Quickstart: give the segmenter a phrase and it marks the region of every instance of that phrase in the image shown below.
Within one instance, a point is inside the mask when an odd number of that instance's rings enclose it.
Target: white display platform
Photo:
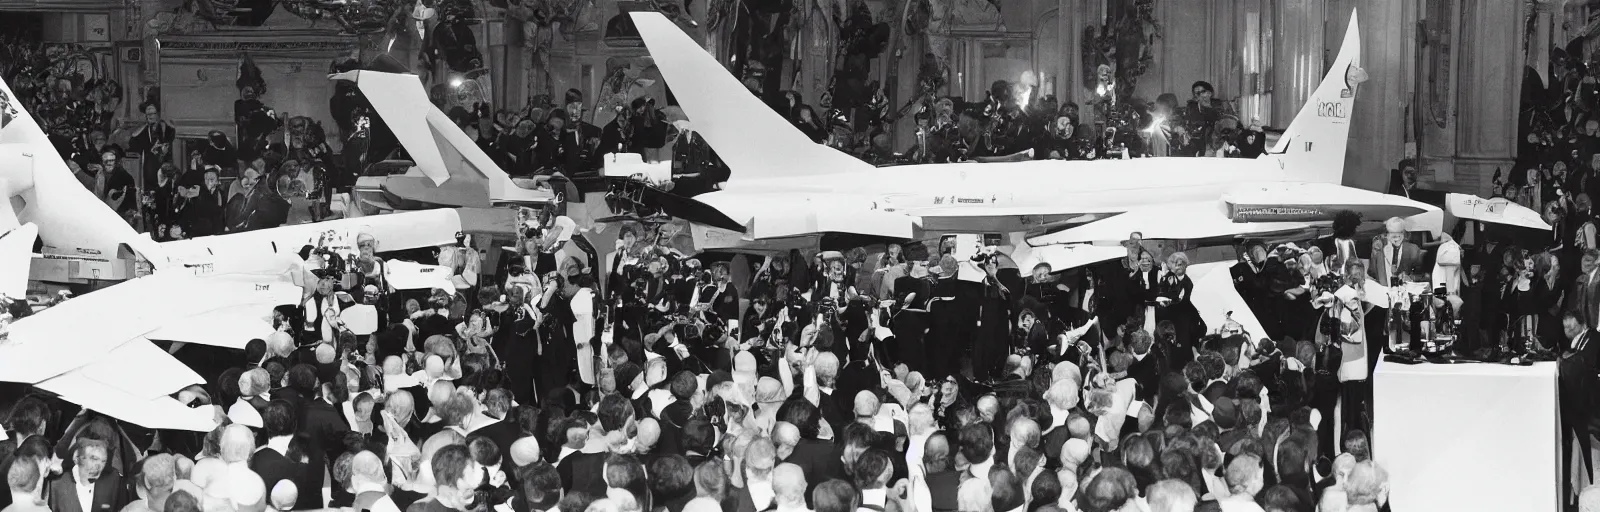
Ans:
[[[1560,510],[1559,426],[1557,364],[1552,362],[1523,367],[1492,364],[1403,365],[1380,360],[1375,373],[1374,430],[1372,434],[1374,459],[1389,472],[1392,509],[1408,511],[1551,511]]]

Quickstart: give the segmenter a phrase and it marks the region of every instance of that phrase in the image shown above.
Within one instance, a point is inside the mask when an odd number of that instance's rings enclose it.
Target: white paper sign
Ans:
[[[392,290],[408,290],[442,288],[448,290],[455,290],[454,285],[451,280],[451,269],[436,265],[427,265],[401,260],[392,260],[384,263],[386,280]]]
[[[378,330],[378,318],[376,309],[373,305],[359,304],[347,308],[340,312],[340,319],[353,334],[360,335],[370,335]]]

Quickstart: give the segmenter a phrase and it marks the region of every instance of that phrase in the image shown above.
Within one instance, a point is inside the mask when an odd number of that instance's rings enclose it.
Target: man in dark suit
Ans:
[[[280,399],[275,399],[269,403],[262,415],[263,426],[262,431],[268,437],[265,445],[251,456],[247,467],[260,476],[265,486],[270,488],[282,480],[288,480],[301,489],[320,489],[322,473],[313,474],[307,461],[307,453],[316,447],[299,446],[300,450],[295,450],[290,446],[299,429],[299,415],[290,402]],[[321,508],[321,492],[309,492],[310,496],[301,496],[296,503],[296,508]]]
[[[567,121],[560,133],[560,143],[563,149],[558,165],[569,177],[578,174],[592,174],[595,170],[595,164],[601,161],[596,154],[600,143],[601,129],[583,120],[586,113],[582,92],[576,89],[569,89],[565,96],[564,111]]]
[[[135,130],[129,139],[129,149],[141,157],[143,183],[151,187],[157,180],[157,173],[162,163],[171,162],[172,144],[175,139],[176,132],[172,125],[162,119],[161,105],[157,102],[151,101],[140,105],[139,110],[143,115],[145,123]]]
[[[320,397],[308,401],[302,413],[300,433],[311,444],[307,450],[308,468],[312,480],[320,484],[325,470],[332,467],[332,462],[345,452],[346,448],[344,438],[350,431],[348,423],[344,419],[341,410],[327,400],[331,393],[330,385],[324,386]],[[296,508],[320,508],[324,505],[320,491],[311,493],[300,493]],[[292,376],[303,368],[310,369],[310,365],[298,365],[290,371]]]
[[[74,450],[73,468],[51,483],[49,487],[48,503],[52,511],[63,512],[118,512],[128,502],[119,476],[113,471],[107,471],[107,466],[111,459],[108,446],[104,441],[90,438],[80,438]]]
[[[1398,168],[1392,172],[1388,194],[1402,196],[1416,201],[1438,206],[1444,206],[1445,194],[1441,192],[1419,188],[1416,164],[1414,160],[1409,158],[1401,161]]]
[[[471,430],[472,434],[485,436],[495,443],[501,450],[502,460],[511,460],[511,447],[521,436],[521,430],[518,420],[518,414],[513,414],[512,399],[512,394],[504,388],[495,388],[485,394],[484,403],[487,415],[500,420]]]
[[[794,424],[798,429],[802,437],[784,461],[799,466],[806,475],[807,489],[805,496],[809,499],[817,486],[832,476],[845,474],[843,470],[843,464],[832,441],[818,439],[822,420],[821,415],[817,408],[806,401],[792,401],[785,405],[784,414],[779,419]]]
[[[1589,402],[1596,387],[1597,371],[1600,367],[1600,335],[1577,312],[1569,311],[1563,315],[1563,328],[1571,343],[1558,362],[1558,375],[1562,432],[1564,496],[1572,496],[1571,482],[1572,438],[1576,436],[1585,469],[1592,477],[1593,465],[1590,455],[1589,414]]]
[[[1600,290],[1600,255],[1600,250],[1594,249],[1586,249],[1580,263],[1580,273],[1574,281],[1573,287],[1565,297],[1564,311],[1576,313],[1586,326],[1600,325]]]

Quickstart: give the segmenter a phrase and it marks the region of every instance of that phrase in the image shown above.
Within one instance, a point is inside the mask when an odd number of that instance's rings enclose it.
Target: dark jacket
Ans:
[[[63,470],[62,475],[49,483],[47,502],[50,509],[57,512],[118,512],[129,502],[120,477],[108,468],[95,482],[93,503],[86,506],[80,502],[76,489],[77,484],[75,471]]]

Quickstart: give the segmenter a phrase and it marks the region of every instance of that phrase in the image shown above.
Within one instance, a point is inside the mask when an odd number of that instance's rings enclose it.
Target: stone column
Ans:
[[[1524,31],[1522,23],[1507,23],[1507,20],[1523,20],[1525,3],[1499,0],[1468,0],[1462,4],[1461,33],[1457,134],[1456,183],[1452,189],[1486,194],[1496,168],[1509,172],[1516,153],[1516,139],[1520,90],[1524,60],[1522,46]]]
[[[1323,33],[1325,5],[1324,0],[1284,0],[1278,3],[1275,13],[1278,30],[1274,35],[1275,47],[1263,51],[1275,51],[1273,80],[1272,111],[1276,119],[1260,119],[1263,124],[1287,126],[1287,122],[1299,110],[1322,80],[1325,68],[1323,46],[1325,38]],[[1247,126],[1252,119],[1241,119]]]
[[[1345,185],[1380,191],[1387,187],[1390,169],[1403,157],[1407,118],[1406,112],[1414,92],[1414,43],[1417,15],[1416,7],[1412,3],[1390,0],[1344,0],[1336,3],[1336,10],[1330,8],[1326,30],[1331,34],[1344,34],[1353,8],[1359,12],[1360,32],[1362,39],[1362,66],[1369,74],[1370,80],[1361,86],[1355,104],[1343,181]],[[1504,23],[1496,23],[1495,27],[1504,29]]]
[[[1086,16],[1084,0],[1057,0],[1058,10],[1057,21],[1061,54],[1066,63],[1061,67],[1062,74],[1058,76],[1055,88],[1060,102],[1074,101],[1079,103],[1080,107],[1087,96],[1084,91],[1082,80],[1082,33]]]
[[[1535,0],[1533,4],[1534,10],[1533,34],[1528,38],[1527,49],[1527,56],[1528,64],[1532,66],[1543,80],[1548,83],[1550,78],[1547,74],[1549,67],[1549,58],[1552,46],[1552,30],[1554,22],[1554,13],[1561,3],[1557,0]],[[1564,38],[1553,44],[1564,46],[1566,41]]]

